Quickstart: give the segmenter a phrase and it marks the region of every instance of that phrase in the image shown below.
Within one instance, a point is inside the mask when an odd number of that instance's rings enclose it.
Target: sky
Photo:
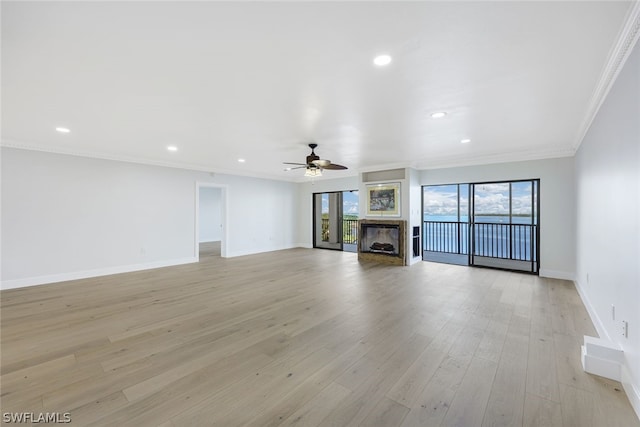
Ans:
[[[474,201],[476,214],[509,215],[509,183],[494,183],[492,184],[476,184]],[[440,186],[430,186],[424,187],[424,209],[425,215],[450,216],[457,216],[457,185],[444,185]],[[523,182],[513,182],[512,187],[512,214],[530,215],[532,203],[531,194],[532,184],[530,180]],[[461,185],[460,204],[461,216],[467,215],[469,199],[467,185]]]
[[[476,214],[509,215],[509,188],[508,183],[492,183],[490,184],[475,184],[475,204]],[[457,185],[444,185],[440,186],[424,186],[424,209],[425,215],[449,216],[457,216]],[[522,182],[513,182],[512,187],[512,214],[530,215],[532,203],[531,196],[531,180]],[[359,215],[359,198],[358,191],[343,192],[343,215]],[[469,202],[467,185],[461,185],[460,209],[462,217],[467,215]],[[322,213],[328,213],[328,194],[324,193],[322,200]]]
[[[358,191],[353,191],[349,192],[343,192],[343,215],[359,215],[359,206],[358,204],[359,200]],[[324,193],[322,200],[322,213],[328,213],[329,211],[328,193]]]

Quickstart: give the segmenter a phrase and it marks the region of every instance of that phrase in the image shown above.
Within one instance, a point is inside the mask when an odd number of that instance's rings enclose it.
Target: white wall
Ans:
[[[222,189],[206,187],[199,189],[200,198],[199,203],[199,242],[216,242],[222,240],[222,220],[221,203]]]
[[[297,221],[296,210],[298,206],[296,185],[292,183],[226,175],[212,176],[208,173],[16,149],[2,148],[2,237],[2,289],[191,262],[196,259],[195,200],[197,182],[211,182],[226,186],[228,240],[226,244],[227,256],[234,256],[293,247]]]
[[[574,181],[574,158],[558,158],[552,159],[443,169],[423,170],[421,177],[422,185],[428,185],[518,180],[523,179],[540,179],[540,275],[545,276],[573,280],[575,273],[575,228]]]
[[[601,337],[617,343],[624,351],[627,369],[623,371],[623,384],[640,417],[640,169],[640,46],[636,45],[591,126],[576,155],[577,211],[577,286]],[[621,323],[624,319],[629,322],[629,336],[625,339],[621,333]],[[615,305],[615,321],[612,315],[611,305]]]

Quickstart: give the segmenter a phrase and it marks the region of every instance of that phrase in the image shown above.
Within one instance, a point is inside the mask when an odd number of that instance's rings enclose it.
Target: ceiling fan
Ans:
[[[283,164],[290,165],[294,165],[294,167],[288,167],[284,170],[286,171],[305,168],[305,176],[309,176],[313,177],[322,175],[322,170],[343,170],[348,169],[348,167],[333,163],[329,160],[321,159],[314,151],[318,144],[314,143],[307,144],[311,149],[311,154],[306,157],[306,163],[299,163],[283,162]]]

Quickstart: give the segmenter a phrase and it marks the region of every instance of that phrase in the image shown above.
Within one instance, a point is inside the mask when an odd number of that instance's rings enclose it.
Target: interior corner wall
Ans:
[[[640,137],[640,44],[636,44],[591,125],[576,154],[577,256],[576,284],[601,338],[616,342],[624,351],[626,376],[623,369],[623,383],[636,412],[640,416]],[[628,321],[628,338],[622,335],[622,321]],[[612,307],[615,306],[615,320]]]
[[[221,240],[222,236],[221,196],[222,190],[219,188],[203,187],[199,189],[200,196],[199,205],[199,242],[216,242]]]
[[[408,193],[409,197],[409,211],[407,235],[407,263],[410,265],[422,260],[422,256],[413,257],[413,228],[418,227],[420,235],[420,245],[422,245],[423,238],[422,235],[423,222],[422,215],[422,191],[420,181],[420,171],[408,167],[407,172],[409,189]]]
[[[2,147],[1,160],[2,193],[1,242],[2,289],[131,271],[190,262],[197,260],[195,220],[196,182],[210,182],[226,187],[227,257],[294,247],[298,201],[295,183],[192,171],[187,170]]]
[[[525,179],[540,179],[540,276],[572,280],[575,276],[575,246],[574,159],[569,157],[562,158],[451,168],[422,170],[421,185],[431,185],[507,181]]]

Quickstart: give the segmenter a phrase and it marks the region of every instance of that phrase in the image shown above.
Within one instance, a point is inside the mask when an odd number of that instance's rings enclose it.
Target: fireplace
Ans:
[[[358,251],[359,259],[397,265],[405,265],[405,221],[397,220],[360,220],[360,239]]]
[[[377,224],[362,224],[361,239],[361,251],[367,253],[365,252],[377,253],[392,256],[397,256],[399,252],[399,225],[395,224]]]

